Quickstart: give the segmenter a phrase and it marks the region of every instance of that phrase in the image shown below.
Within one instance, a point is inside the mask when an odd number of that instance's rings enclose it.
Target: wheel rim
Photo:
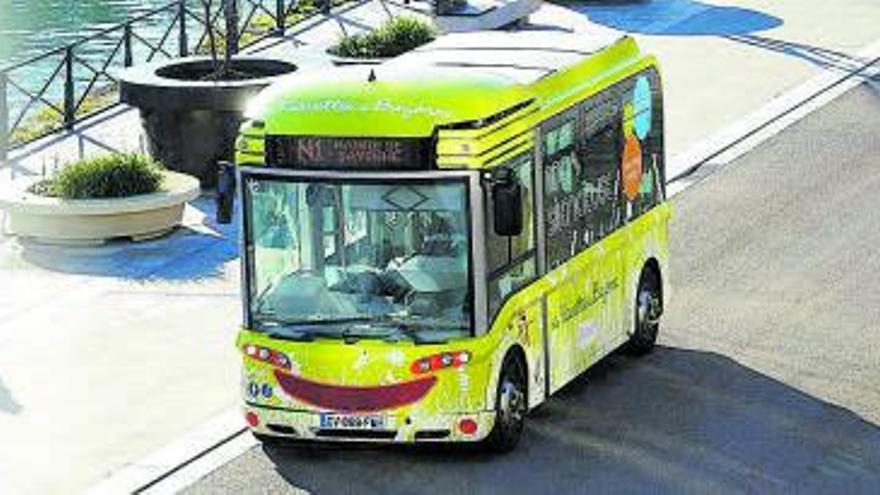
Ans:
[[[636,313],[637,321],[637,331],[643,331],[650,330],[659,323],[660,311],[660,301],[656,292],[649,282],[641,285],[637,298],[637,309]]]
[[[519,386],[513,378],[506,374],[501,387],[501,394],[499,404],[501,423],[508,428],[518,428],[524,419],[525,411],[525,395]]]

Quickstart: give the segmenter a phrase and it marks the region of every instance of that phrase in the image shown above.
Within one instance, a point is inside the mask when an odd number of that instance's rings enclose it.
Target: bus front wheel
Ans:
[[[648,353],[654,348],[659,329],[660,318],[662,311],[661,285],[659,275],[654,269],[649,266],[642,271],[636,295],[633,332],[625,346],[625,351],[634,355],[640,355]]]
[[[519,357],[512,355],[505,360],[499,379],[495,410],[496,417],[494,427],[485,441],[485,446],[489,451],[497,453],[504,453],[512,451],[516,446],[521,436],[527,411],[526,378],[525,365]]]

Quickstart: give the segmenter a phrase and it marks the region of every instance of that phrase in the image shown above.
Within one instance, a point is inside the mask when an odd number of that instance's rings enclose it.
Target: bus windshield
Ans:
[[[466,207],[467,185],[463,180],[422,181],[376,181],[292,179],[279,177],[245,176],[245,203],[246,275],[248,279],[248,303],[251,327],[281,338],[371,338],[434,343],[471,335],[471,314],[469,221]]]

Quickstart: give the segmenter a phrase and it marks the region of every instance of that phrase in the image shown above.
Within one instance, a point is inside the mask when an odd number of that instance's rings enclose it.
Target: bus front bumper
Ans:
[[[244,408],[245,417],[252,432],[259,435],[300,440],[339,442],[418,443],[427,442],[477,442],[486,438],[494,426],[495,416],[494,410],[471,413],[434,414],[424,417],[403,417],[381,413],[348,414],[324,413],[273,408],[248,403]],[[339,426],[344,420],[365,418],[377,420],[380,424],[353,426]]]

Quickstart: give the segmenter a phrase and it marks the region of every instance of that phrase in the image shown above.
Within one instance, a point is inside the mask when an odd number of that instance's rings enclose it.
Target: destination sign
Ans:
[[[425,139],[360,138],[338,137],[268,136],[266,143],[266,156],[269,166],[303,169],[360,170],[414,170],[428,168],[429,160],[430,140]]]

